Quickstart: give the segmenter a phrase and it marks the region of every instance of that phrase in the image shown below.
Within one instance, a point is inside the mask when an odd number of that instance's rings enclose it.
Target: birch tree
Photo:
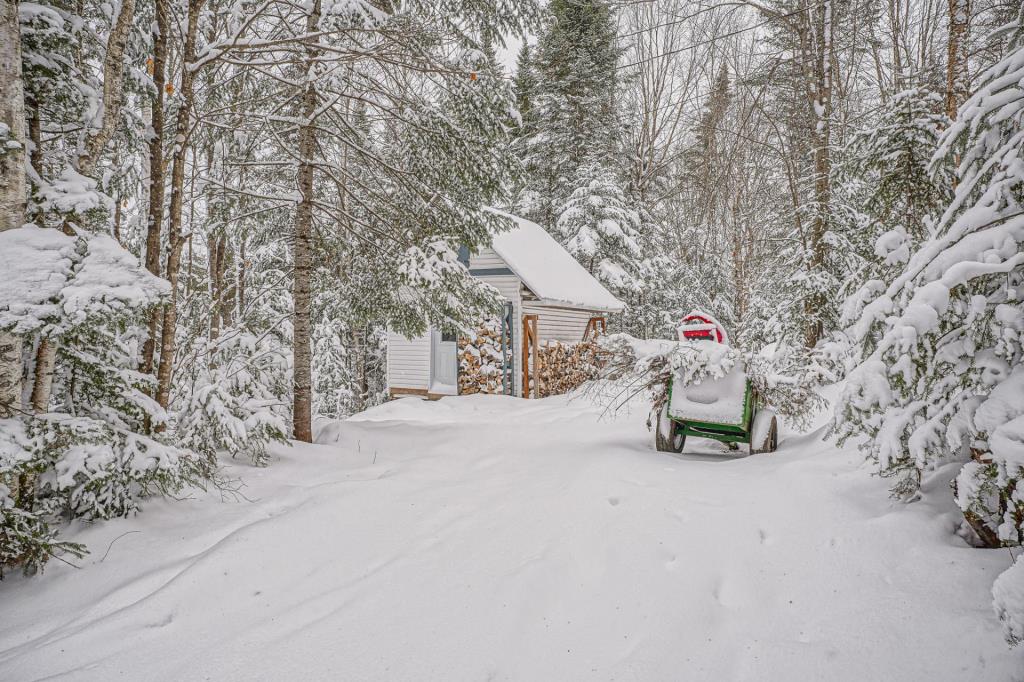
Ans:
[[[26,123],[21,68],[21,43],[17,0],[4,0],[0,6],[0,232],[20,228],[25,221],[26,187],[25,171]],[[6,331],[0,331],[0,417],[6,417],[19,408],[21,403],[21,337]]]

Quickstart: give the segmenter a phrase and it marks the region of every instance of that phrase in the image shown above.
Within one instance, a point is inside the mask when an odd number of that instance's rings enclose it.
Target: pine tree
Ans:
[[[535,128],[533,119],[535,114],[533,106],[536,95],[538,80],[530,44],[524,41],[517,55],[516,70],[513,83],[513,87],[516,99],[516,105],[521,120],[518,138],[529,138],[534,134]]]
[[[618,86],[617,62],[619,57],[613,11],[604,0],[553,0],[548,9],[550,16],[538,40],[530,71],[517,81],[520,98],[528,98],[530,109],[519,145],[525,168],[525,180],[517,201],[519,212],[552,230],[560,208],[577,187],[579,178],[592,175],[592,171],[580,172],[583,166],[613,168],[619,135]]]
[[[574,191],[559,208],[556,226],[562,241],[573,256],[615,293],[636,293],[640,290],[639,261],[641,257],[641,217],[624,193],[618,177],[612,170],[596,164],[580,166],[573,180]]]
[[[844,208],[837,208],[837,230],[849,245],[850,273],[846,281],[847,292],[852,294],[860,287],[874,288],[887,285],[927,238],[929,221],[949,203],[954,183],[951,164],[947,161],[933,164],[932,160],[938,149],[940,135],[951,121],[935,111],[942,105],[939,96],[920,89],[913,89],[897,93],[885,104],[878,121],[869,128],[854,135],[846,149],[841,172],[840,203]],[[842,311],[840,327],[847,328],[859,321],[861,310],[855,305]]]

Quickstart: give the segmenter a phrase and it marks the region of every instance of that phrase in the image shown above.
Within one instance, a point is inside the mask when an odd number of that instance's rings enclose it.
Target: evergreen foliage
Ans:
[[[619,141],[618,75],[617,62],[619,57],[613,11],[605,0],[554,0],[549,7],[549,15],[531,58],[529,52],[523,54],[530,68],[516,82],[520,101],[529,101],[529,108],[524,114],[519,150],[525,169],[524,182],[517,201],[519,213],[552,230],[562,205],[579,185],[582,166],[612,168]]]
[[[891,281],[870,280],[853,299],[848,317],[857,321],[849,333],[860,353],[856,368],[850,373],[835,423],[841,436],[868,435],[865,446],[885,474],[899,476],[893,492],[907,496],[916,494],[923,474],[943,461],[968,459],[956,481],[956,499],[981,543],[1019,545],[1024,533],[1024,503],[1020,483],[1024,478],[1024,311],[1021,301],[1024,284],[1024,87],[1024,27],[1020,19],[1002,32],[1009,44],[1006,57],[980,76],[977,91],[961,106],[956,119],[942,134],[929,172],[940,173],[946,164],[955,164],[957,184],[951,200]],[[1018,639],[1009,623],[1019,621],[1022,604],[996,606],[1007,626],[1009,641]]]

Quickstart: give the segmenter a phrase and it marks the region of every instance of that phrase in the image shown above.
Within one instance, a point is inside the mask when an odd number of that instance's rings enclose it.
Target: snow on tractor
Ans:
[[[747,444],[750,454],[776,451],[778,441],[778,429],[776,414],[764,405],[755,391],[742,363],[738,361],[725,375],[718,378],[707,377],[699,383],[686,383],[677,375],[669,379],[667,398],[655,425],[655,439],[657,451],[681,453],[688,436],[713,439],[726,443],[733,449],[738,449],[739,444]],[[679,329],[679,341],[696,344],[728,344],[728,337],[723,327],[709,315],[694,312],[684,318]]]

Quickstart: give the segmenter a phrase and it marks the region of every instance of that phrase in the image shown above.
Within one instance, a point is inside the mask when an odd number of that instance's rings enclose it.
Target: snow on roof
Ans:
[[[516,223],[514,229],[493,236],[492,248],[536,296],[543,300],[596,310],[611,312],[621,311],[625,306],[599,282],[541,226],[533,222],[496,209],[490,209],[495,213],[511,219]]]

